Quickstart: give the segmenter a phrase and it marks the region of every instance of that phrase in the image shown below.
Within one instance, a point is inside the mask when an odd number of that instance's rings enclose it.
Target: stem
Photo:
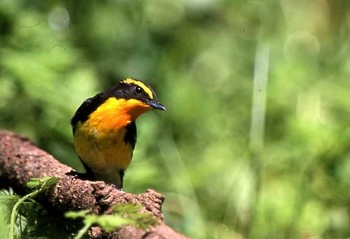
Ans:
[[[250,159],[251,167],[254,177],[254,194],[251,199],[251,215],[249,224],[247,226],[247,238],[252,238],[254,225],[256,222],[257,212],[262,182],[262,163],[264,147],[265,122],[266,112],[266,91],[268,78],[269,60],[269,46],[259,43],[257,47],[255,58],[254,79],[253,91],[251,124],[250,139]]]
[[[80,229],[78,233],[75,237],[75,239],[81,239],[88,230],[92,224],[90,223],[86,223],[84,227],[81,229]]]
[[[41,186],[40,184],[40,188],[24,196],[16,202],[12,210],[10,220],[10,226],[9,235],[9,239],[14,239],[14,231],[16,216],[17,215],[19,206],[25,201],[30,199],[35,196],[42,190],[45,188],[49,180],[45,180]]]
[[[18,210],[18,207],[26,200],[34,196],[38,193],[39,193],[39,190],[37,190],[30,193],[28,194],[23,197],[16,202],[12,210],[10,220],[10,224],[9,239],[14,239],[14,233],[15,221]]]

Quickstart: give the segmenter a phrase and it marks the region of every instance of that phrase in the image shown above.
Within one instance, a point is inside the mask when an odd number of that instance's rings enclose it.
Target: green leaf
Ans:
[[[114,205],[112,210],[114,213],[125,214],[131,214],[138,213],[142,207],[141,205],[135,204],[118,204]]]
[[[21,198],[16,195],[10,194],[13,192],[5,190],[1,190],[0,199],[0,238],[8,238],[9,233],[12,227],[12,234],[17,237],[20,237],[21,234],[24,229],[27,225],[27,219],[20,214],[17,213],[17,216],[13,222],[12,224],[10,220],[13,209],[16,204],[20,199]]]
[[[19,199],[20,198],[16,195],[6,195],[8,196],[1,195],[0,198],[0,216],[1,216],[0,220],[7,221],[9,221],[10,215],[11,217],[11,212],[13,207],[17,202]]]
[[[151,226],[157,224],[158,222],[150,213],[139,212],[142,207],[141,205],[131,204],[125,204],[123,205],[115,205],[112,210],[112,214],[106,215],[97,215],[93,214],[88,210],[72,211],[65,213],[65,217],[73,219],[81,218],[83,219],[84,227],[77,233],[76,239],[81,238],[85,235],[87,231],[91,226],[95,224],[99,226],[104,230],[108,232],[111,232],[125,225],[129,225],[140,228],[146,230]]]
[[[4,189],[0,190],[0,196],[3,196],[14,195],[14,193],[12,189],[13,188],[8,188],[10,189]]]
[[[115,214],[113,215],[89,215],[85,218],[84,223],[87,224],[96,224],[98,225],[106,231],[111,232],[123,226],[128,224],[131,225],[135,222],[131,219],[122,217],[122,216]]]
[[[8,236],[9,231],[10,227],[10,218],[12,210],[12,209],[15,204],[19,199],[20,198],[16,195],[11,195],[11,192],[6,190],[1,190],[0,193],[0,238],[7,238]]]
[[[30,181],[27,182],[27,187],[31,188],[32,189],[40,188],[41,190],[45,188],[43,187],[48,187],[53,185],[57,183],[58,182],[60,178],[59,177],[55,177],[45,176],[47,177],[39,178],[31,178]]]
[[[88,225],[97,224],[105,230],[110,232],[124,225],[128,224],[132,224],[135,222],[131,219],[125,218],[117,214],[109,215],[99,215],[89,214],[91,210],[82,210],[80,211],[70,211],[66,213],[65,212],[65,217],[73,219],[82,218],[85,225]]]
[[[89,209],[85,209],[87,210],[75,211],[69,211],[64,214],[65,217],[68,218],[72,219],[83,218],[87,216],[90,211]]]
[[[42,178],[34,178],[30,180],[27,184],[28,187],[34,190],[21,198],[15,195],[11,195],[11,191],[3,191],[0,195],[0,217],[3,221],[2,225],[8,225],[1,228],[2,229],[0,232],[2,234],[9,235],[5,237],[11,238],[20,237],[21,233],[27,231],[28,219],[20,212],[26,211],[27,216],[35,215],[35,202],[32,198],[35,196],[47,187],[53,185],[57,183],[59,179],[58,177],[44,177]]]
[[[144,212],[140,212],[141,207],[143,206],[136,204],[126,204],[122,205],[115,205],[113,208],[113,213],[116,213],[121,215],[126,218],[131,219],[133,223],[130,225],[140,228],[144,230],[148,229],[150,226],[155,225],[158,223],[157,219],[152,215],[149,213]]]

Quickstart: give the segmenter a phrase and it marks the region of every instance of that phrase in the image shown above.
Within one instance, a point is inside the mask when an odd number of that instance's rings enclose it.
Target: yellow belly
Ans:
[[[75,147],[78,154],[82,161],[94,172],[100,174],[104,172],[114,171],[113,169],[119,170],[121,169],[125,170],[129,165],[132,158],[133,150],[131,145],[125,143],[124,138],[126,132],[125,128],[109,130],[107,131],[97,131],[93,129],[87,127],[83,124],[78,123],[80,124],[77,128],[75,133],[74,140]],[[114,173],[118,174],[118,170]]]

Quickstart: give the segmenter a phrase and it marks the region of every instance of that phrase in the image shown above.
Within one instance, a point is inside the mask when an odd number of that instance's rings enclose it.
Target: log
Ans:
[[[0,167],[1,177],[5,177],[7,182],[14,188],[17,193],[23,193],[26,189],[26,183],[32,178],[40,178],[46,176],[59,177],[60,179],[57,184],[53,186],[39,197],[38,201],[50,212],[61,216],[66,212],[70,210],[76,210],[89,209],[94,213],[99,214],[110,213],[113,205],[130,203],[142,205],[142,211],[151,213],[160,223],[145,231],[141,229],[130,226],[126,226],[119,229],[112,233],[107,233],[96,226],[92,227],[89,231],[90,238],[123,238],[127,239],[132,238],[187,238],[176,232],[165,223],[162,211],[162,205],[165,199],[163,195],[151,189],[141,194],[133,194],[120,191],[114,187],[101,181],[91,181],[82,179],[73,173],[73,169],[61,163],[48,153],[40,149],[36,146],[27,138],[5,130],[0,130]]]

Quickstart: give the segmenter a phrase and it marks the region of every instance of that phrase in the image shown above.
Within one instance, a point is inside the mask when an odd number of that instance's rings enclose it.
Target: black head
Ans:
[[[117,98],[132,99],[136,99],[141,101],[152,107],[152,108],[165,111],[167,109],[158,101],[157,96],[153,89],[148,85],[138,80],[132,79],[133,78],[128,78],[124,80],[115,85],[109,90],[110,94],[111,94]]]
[[[71,124],[73,128],[73,134],[75,131],[75,129],[78,122],[83,122],[87,120],[90,114],[96,110],[100,106],[109,98],[111,97],[127,99],[135,99],[145,103],[146,104],[155,109],[161,110],[165,111],[166,109],[158,100],[156,95],[154,91],[151,87],[140,81],[128,78],[119,82],[109,89],[98,94],[93,97],[89,98],[82,103],[71,120]]]

